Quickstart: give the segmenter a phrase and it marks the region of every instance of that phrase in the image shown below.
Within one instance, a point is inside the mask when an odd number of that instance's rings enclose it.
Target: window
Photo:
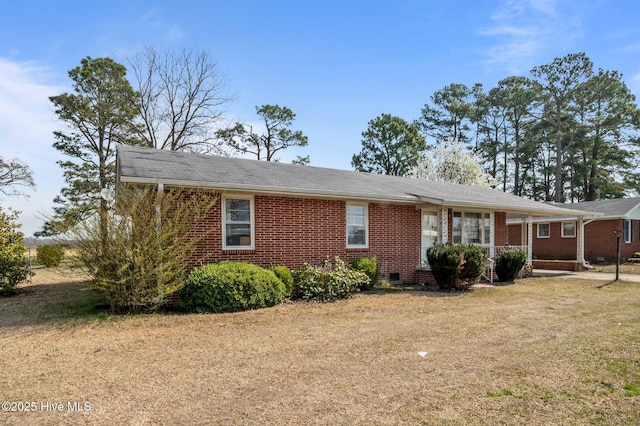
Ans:
[[[427,250],[439,241],[440,227],[439,214],[434,211],[422,210],[422,226],[421,249],[422,256],[421,257],[421,263],[424,265],[428,265],[426,254]]]
[[[633,238],[633,222],[634,221],[625,219],[623,225],[623,231],[624,243],[628,243],[632,242]]]
[[[540,223],[538,224],[537,225],[537,238],[549,238],[550,236],[550,224],[548,223]]]
[[[561,234],[562,238],[575,238],[576,236],[576,223],[574,222],[562,222]]]
[[[467,244],[489,245],[490,240],[490,213],[460,212],[453,212],[452,235],[452,244],[458,244],[462,243]]]
[[[367,221],[367,205],[348,204],[347,207],[347,247],[356,247],[360,248],[368,246],[367,230],[368,226]]]
[[[234,198],[224,198],[223,207],[223,249],[254,249],[254,243],[253,198]]]

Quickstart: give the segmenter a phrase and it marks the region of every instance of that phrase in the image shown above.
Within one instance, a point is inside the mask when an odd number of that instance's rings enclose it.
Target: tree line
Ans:
[[[224,77],[218,70],[217,65],[205,51],[175,50],[158,51],[149,47],[128,60],[130,80],[126,66],[108,58],[83,58],[80,65],[69,71],[73,92],[50,97],[55,113],[64,128],[55,132],[53,147],[65,155],[65,160],[57,162],[62,168],[66,185],[54,200],[53,212],[36,236],[49,236],[62,233],[96,213],[101,219],[101,240],[106,240],[110,198],[115,186],[115,154],[117,144],[123,144],[178,151],[229,155],[233,152],[254,155],[259,159],[277,160],[276,154],[287,147],[307,145],[307,137],[300,132],[291,130],[295,115],[291,109],[277,105],[263,105],[255,108],[264,125],[264,133],[256,131],[241,122],[225,129],[223,117],[226,105],[235,98],[228,94]],[[295,162],[305,164],[309,162],[309,157],[299,157]]]
[[[399,117],[384,114],[369,122],[369,128],[363,134],[362,151],[352,157],[352,164],[356,170],[389,174],[418,176],[434,155],[434,148],[452,145],[448,164],[440,167],[442,174],[454,167],[460,157],[455,148],[456,143],[462,143],[477,157],[492,185],[506,192],[540,201],[573,202],[622,197],[637,190],[640,179],[638,164],[640,113],[635,99],[617,71],[595,70],[592,62],[583,52],[554,59],[551,63],[534,67],[528,76],[512,76],[504,78],[488,91],[479,83],[469,87],[463,84],[453,83],[435,92],[424,106],[418,119],[410,123]]]
[[[491,185],[506,192],[540,201],[572,202],[622,197],[639,187],[638,161],[640,113],[634,97],[617,71],[595,70],[592,62],[583,52],[554,59],[551,63],[534,67],[527,76],[508,76],[487,91],[480,83],[470,86],[453,83],[435,92],[424,106],[418,119],[411,122],[390,114],[383,114],[370,121],[362,136],[362,151],[352,156],[352,166],[359,171]],[[242,153],[265,161],[277,161],[277,155],[290,146],[306,146],[309,140],[302,132],[291,130],[295,116],[291,109],[275,105],[255,106],[265,131],[259,132],[244,123],[222,126],[225,106],[235,98],[228,94],[224,77],[207,53],[187,50],[168,50],[159,52],[150,46],[128,60],[129,69],[109,58],[84,58],[79,66],[69,71],[73,91],[49,98],[63,127],[54,133],[54,147],[67,158],[59,162],[67,185],[54,200],[54,212],[37,236],[55,235],[96,213],[106,221],[110,195],[115,185],[115,150],[118,143],[181,151],[217,154]],[[27,166],[17,160],[10,163],[0,160],[0,192],[19,185],[34,186]],[[307,156],[293,160],[299,164],[310,164]]]

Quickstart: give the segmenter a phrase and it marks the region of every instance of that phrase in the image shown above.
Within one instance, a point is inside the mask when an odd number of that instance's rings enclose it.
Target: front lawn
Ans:
[[[636,264],[625,262],[620,264],[619,272],[622,274],[640,274],[640,264]],[[611,264],[593,264],[594,269],[592,270],[595,272],[600,272],[615,273],[616,267],[615,263]]]
[[[231,314],[192,315],[164,314],[113,317],[92,309],[96,298],[78,282],[49,270],[40,270],[26,291],[14,298],[0,298],[0,401],[35,402],[36,412],[0,412],[0,423],[17,424],[274,424],[452,424],[590,424],[633,425],[640,420],[640,285],[622,282],[603,286],[601,281],[537,278],[517,281],[514,285],[476,288],[466,293],[415,291],[387,292],[375,291],[332,303],[287,303],[271,308]],[[47,411],[54,404],[63,404],[63,410]]]

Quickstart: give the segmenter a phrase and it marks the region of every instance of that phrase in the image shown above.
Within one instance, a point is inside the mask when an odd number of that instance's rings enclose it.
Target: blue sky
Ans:
[[[82,57],[110,57],[121,63],[148,44],[160,49],[185,47],[206,51],[214,58],[236,100],[226,108],[228,120],[247,122],[256,120],[255,105],[276,104],[290,107],[297,115],[293,128],[307,134],[310,146],[283,154],[282,161],[309,154],[313,166],[351,169],[351,157],[361,149],[361,135],[370,120],[385,112],[410,121],[419,117],[421,108],[434,92],[452,83],[483,84],[487,91],[501,79],[513,75],[527,75],[529,70],[568,53],[586,52],[597,68],[619,71],[636,97],[640,93],[640,5],[636,0],[622,0],[438,1],[397,0],[391,1],[255,1],[245,0],[223,1],[62,1],[3,2],[0,18],[0,157],[21,159],[32,168],[37,186],[35,191],[28,190],[29,198],[3,197],[0,204],[22,210],[23,230],[28,236],[37,230],[64,182],[56,161],[62,157],[52,148],[54,129],[60,128],[47,97],[71,90],[67,72],[80,64]]]

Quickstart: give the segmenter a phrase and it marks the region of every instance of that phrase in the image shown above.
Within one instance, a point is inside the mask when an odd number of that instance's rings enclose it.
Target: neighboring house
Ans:
[[[172,186],[209,189],[219,193],[219,201],[200,226],[210,229],[210,236],[200,251],[203,257],[193,261],[198,263],[224,259],[249,261],[260,265],[283,264],[293,269],[306,262],[315,263],[338,256],[346,261],[365,256],[376,256],[381,269],[381,279],[409,282],[423,282],[430,279],[425,253],[435,242],[468,243],[484,246],[491,257],[507,243],[507,218],[522,218],[531,221],[536,217],[568,216],[573,211],[525,199],[493,189],[417,179],[271,162],[140,148],[120,145],[117,152],[117,185],[153,185],[160,191]]]
[[[592,263],[602,261],[615,261],[617,248],[617,230],[621,241],[620,252],[621,258],[625,260],[633,256],[634,252],[640,252],[640,198],[625,198],[555,205],[581,213],[588,212],[598,213],[598,216],[589,215],[583,216],[584,221],[584,257]],[[533,242],[532,246],[534,258],[543,259],[575,259],[577,250],[577,216],[568,216],[566,217],[540,217],[534,219]],[[522,229],[517,220],[510,220],[508,226],[508,240],[510,244],[521,244]]]

